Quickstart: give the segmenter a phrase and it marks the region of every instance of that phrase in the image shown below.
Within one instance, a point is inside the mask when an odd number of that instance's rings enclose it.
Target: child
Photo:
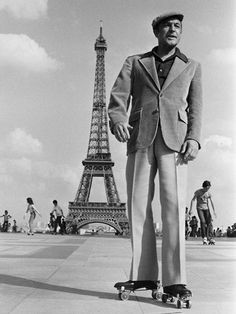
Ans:
[[[14,218],[13,223],[12,232],[17,232],[17,226],[16,221]]]
[[[7,232],[8,231],[9,219],[12,218],[8,213],[8,212],[6,209],[4,213],[2,216],[0,216],[1,217],[4,217],[3,230],[3,232]]]

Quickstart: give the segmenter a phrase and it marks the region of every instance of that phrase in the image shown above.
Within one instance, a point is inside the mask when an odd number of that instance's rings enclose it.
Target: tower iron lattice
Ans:
[[[82,161],[84,169],[81,179],[74,201],[69,203],[69,210],[67,218],[67,230],[77,232],[82,226],[93,223],[101,223],[106,224],[112,227],[119,233],[126,234],[129,229],[125,203],[121,203],[118,193],[112,169],[114,163],[111,159],[109,144],[107,118],[105,87],[105,52],[107,49],[107,45],[102,33],[102,24],[100,27],[100,33],[95,43],[96,59],[95,79],[93,101],[92,115],[89,140],[86,160]],[[89,199],[94,177],[103,177],[107,202],[90,202]]]

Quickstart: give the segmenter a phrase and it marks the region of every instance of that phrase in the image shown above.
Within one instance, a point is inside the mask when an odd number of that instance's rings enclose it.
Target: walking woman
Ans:
[[[41,215],[35,207],[32,198],[29,197],[25,200],[27,200],[28,206],[26,212],[26,214],[29,213],[29,222],[28,220],[29,226],[29,230],[27,234],[30,235],[34,235],[33,228],[33,223],[36,217],[36,212],[40,217]]]

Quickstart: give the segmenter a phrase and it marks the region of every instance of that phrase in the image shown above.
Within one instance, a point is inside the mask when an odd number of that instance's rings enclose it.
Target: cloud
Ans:
[[[233,148],[233,140],[229,137],[218,135],[212,135],[205,139],[203,144],[202,151],[200,155],[200,159],[196,169],[195,175],[199,175],[205,177],[214,178],[214,180],[217,184],[219,186],[227,182],[230,182],[230,185],[233,186],[236,175],[236,153]]]
[[[204,146],[211,145],[218,146],[216,147],[223,148],[231,148],[232,144],[232,140],[231,138],[219,135],[212,135],[205,139],[203,144]]]
[[[41,181],[50,181],[56,179],[60,181],[68,183],[75,187],[79,184],[79,178],[78,169],[65,164],[54,164],[54,163],[43,159],[43,147],[42,143],[24,130],[20,128],[17,128],[9,133],[0,145],[1,158],[0,159],[0,182],[5,183],[18,182],[17,180],[22,183],[31,180],[39,182]]]
[[[40,47],[38,43],[24,34],[0,34],[0,66],[8,66],[20,68],[35,72],[44,72],[58,69],[60,66],[59,62],[49,56],[43,47]]]
[[[223,49],[213,49],[210,53],[208,57],[209,60],[224,65],[228,65],[233,66],[231,65],[236,65],[236,57],[235,59],[236,53],[236,48],[227,48]]]
[[[42,186],[50,185],[53,180],[57,180],[58,182],[62,182],[72,185],[76,192],[76,189],[79,183],[79,175],[77,169],[74,169],[68,165],[64,164],[55,165],[52,163],[44,160],[38,161],[29,158],[23,157],[18,158],[2,158],[0,161],[0,182],[6,185],[15,184],[19,185],[31,184],[42,184]]]
[[[8,151],[19,154],[20,155],[25,155],[38,154],[42,153],[42,145],[40,141],[32,136],[32,135],[28,133],[24,130],[19,128],[17,128],[9,134],[6,139],[5,146],[4,144],[2,150]]]
[[[40,18],[46,16],[47,12],[47,8],[48,0],[0,0],[0,10],[4,10],[16,18],[20,19],[24,19],[35,20]]]
[[[34,174],[43,179],[62,179],[64,182],[72,184],[73,186],[77,186],[79,182],[79,178],[78,176],[77,169],[74,169],[65,164],[55,165],[47,161],[39,161],[34,163]]]

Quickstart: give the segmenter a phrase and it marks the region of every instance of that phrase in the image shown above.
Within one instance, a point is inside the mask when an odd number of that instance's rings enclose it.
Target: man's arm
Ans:
[[[129,140],[130,136],[129,129],[130,131],[133,127],[128,124],[129,123],[123,122],[119,122],[115,124],[113,130],[115,136],[118,141],[123,142],[127,142]]]
[[[184,162],[190,161],[194,160],[197,156],[199,149],[199,143],[197,141],[193,140],[186,140],[183,145],[181,149],[181,152],[183,155]]]
[[[127,112],[129,107],[131,94],[131,75],[132,65],[131,58],[127,58],[125,61],[123,66],[112,88],[111,92],[110,101],[108,107],[108,114],[110,119],[109,123],[111,131],[115,136],[118,141],[122,142],[126,142],[130,137],[129,129],[133,128],[128,124],[128,116]]]
[[[62,216],[63,217],[65,217],[63,211],[61,207],[60,208]]]
[[[201,118],[202,112],[202,83],[201,66],[199,63],[196,68],[194,76],[191,82],[187,99],[188,103],[188,127],[186,139],[182,147],[181,153],[184,155],[184,161],[190,161],[195,159],[201,146],[200,145]]]
[[[193,203],[194,203],[196,199],[196,195],[194,195],[190,203],[190,208],[189,213],[190,217],[192,215],[192,211]]]
[[[209,197],[210,201],[213,211],[215,218],[217,217],[214,205],[213,201],[211,197]]]
[[[34,209],[39,216],[41,216],[40,212],[34,207]]]

